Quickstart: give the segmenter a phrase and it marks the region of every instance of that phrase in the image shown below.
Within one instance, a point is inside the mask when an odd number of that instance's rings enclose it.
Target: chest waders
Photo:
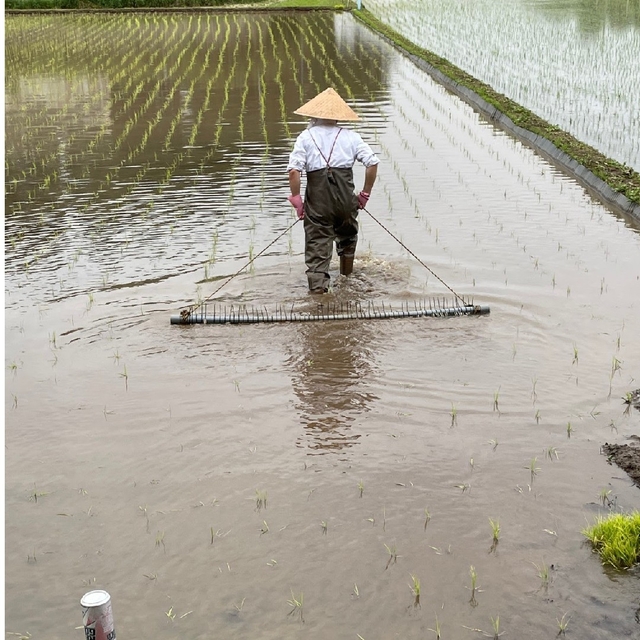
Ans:
[[[354,191],[353,173],[352,168],[336,168],[330,166],[329,161],[337,139],[343,129],[340,129],[334,140],[329,157],[326,158],[312,137],[327,166],[315,171],[307,172],[307,184],[305,194],[305,216],[304,220],[305,238],[305,259],[309,288],[313,293],[325,293],[328,289],[330,280],[329,269],[335,240],[337,253],[340,257],[340,273],[348,276],[352,271],[358,232],[358,201]]]

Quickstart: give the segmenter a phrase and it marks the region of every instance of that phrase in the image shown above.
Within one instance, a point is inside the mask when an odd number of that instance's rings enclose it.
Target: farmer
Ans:
[[[288,171],[291,194],[288,199],[296,211],[299,219],[304,219],[305,239],[305,260],[310,293],[324,294],[328,291],[330,281],[329,270],[334,240],[340,261],[340,274],[347,276],[352,273],[358,233],[357,211],[367,205],[377,174],[378,158],[357,132],[337,126],[337,121],[356,121],[360,118],[332,88],[328,88],[293,113],[311,118],[308,127],[297,138],[289,160]],[[363,189],[355,195],[352,167],[357,159],[366,167]],[[307,178],[304,203],[300,194],[301,174],[305,170]]]

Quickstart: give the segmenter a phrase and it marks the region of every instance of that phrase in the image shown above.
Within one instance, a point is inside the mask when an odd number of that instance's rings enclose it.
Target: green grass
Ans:
[[[618,569],[627,569],[640,562],[640,511],[635,511],[630,514],[613,514],[606,517],[599,516],[595,525],[586,528],[582,532],[591,542],[595,550],[600,554],[603,564],[610,565]]]

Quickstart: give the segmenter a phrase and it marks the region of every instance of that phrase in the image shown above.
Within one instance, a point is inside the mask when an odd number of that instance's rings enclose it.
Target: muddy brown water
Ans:
[[[599,495],[608,490],[617,510],[639,507],[638,489],[599,453],[603,441],[622,443],[640,428],[639,412],[626,412],[622,396],[637,385],[640,350],[640,238],[636,223],[615,216],[532,151],[493,128],[347,15],[297,15],[8,18],[6,68],[5,371],[6,630],[35,637],[82,637],[79,597],[94,587],[111,593],[119,638],[423,638],[440,624],[443,638],[472,638],[492,631],[492,617],[511,638],[553,638],[565,613],[573,638],[638,638],[638,574],[607,571],[583,541],[581,529],[604,512]],[[456,291],[492,308],[489,317],[241,326],[170,326],[168,317],[199,296],[204,297],[291,223],[285,169],[291,141],[304,125],[291,111],[331,84],[362,112],[361,133],[381,156],[380,174],[369,209]],[[349,280],[336,276],[327,300],[411,304],[449,292],[364,213],[355,273]],[[302,229],[300,225],[215,296],[221,305],[306,304]],[[501,523],[500,543],[492,554],[490,518]],[[477,606],[470,605],[471,565],[478,574]],[[421,580],[420,607],[414,606],[412,575]],[[302,619],[288,602],[302,601]]]

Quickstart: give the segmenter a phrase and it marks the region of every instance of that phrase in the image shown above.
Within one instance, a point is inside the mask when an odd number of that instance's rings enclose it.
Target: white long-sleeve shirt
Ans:
[[[289,159],[288,170],[295,169],[302,171],[314,171],[326,167],[327,163],[325,159],[329,159],[330,166],[336,168],[351,168],[357,159],[366,167],[378,164],[379,160],[369,145],[364,142],[359,134],[355,131],[328,124],[317,124],[303,131],[297,138]],[[340,133],[336,141],[336,136],[341,129]],[[318,146],[322,152],[318,151]]]

